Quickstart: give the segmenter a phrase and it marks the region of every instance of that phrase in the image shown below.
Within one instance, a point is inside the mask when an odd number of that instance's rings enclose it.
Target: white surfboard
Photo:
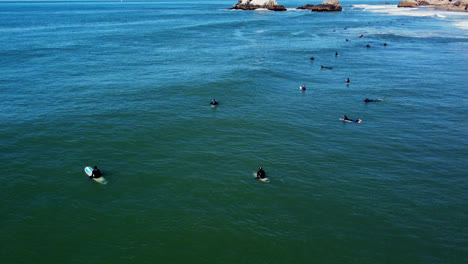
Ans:
[[[107,180],[103,177],[102,176],[98,178],[94,178],[92,179],[99,183],[103,184],[107,184]],[[89,166],[88,166],[84,168],[85,173],[89,176],[88,177],[92,175],[92,173],[93,169]]]
[[[305,91],[307,89],[302,86],[300,86],[299,89]]]
[[[263,182],[269,183],[271,181],[266,177],[262,179],[257,179]],[[253,175],[256,179],[257,177],[257,173],[253,173]]]

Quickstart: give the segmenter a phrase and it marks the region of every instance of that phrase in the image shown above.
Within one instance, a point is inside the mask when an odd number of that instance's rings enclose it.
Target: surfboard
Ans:
[[[99,183],[103,184],[107,184],[107,180],[103,177],[102,176],[99,178],[94,178],[92,179]],[[92,173],[93,169],[89,166],[88,166],[84,168],[85,173],[89,176],[88,177],[92,175]]]
[[[271,181],[266,177],[262,179],[258,179],[257,177],[257,173],[253,173],[253,176],[259,180],[260,181],[268,183]]]

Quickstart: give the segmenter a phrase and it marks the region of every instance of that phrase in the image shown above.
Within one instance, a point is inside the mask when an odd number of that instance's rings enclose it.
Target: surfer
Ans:
[[[338,56],[338,52],[335,52],[335,56]]]
[[[374,99],[376,100],[372,99],[365,98],[364,101],[364,102],[368,103],[369,102],[378,102],[382,100],[380,99]]]
[[[368,43],[366,47],[368,48],[372,48],[371,47]]]
[[[321,65],[321,69],[332,69],[332,67],[325,66]]]
[[[262,179],[266,178],[266,176],[265,171],[261,168],[263,167],[259,167],[259,171],[257,173],[257,179]]]
[[[311,59],[309,60],[314,61],[314,57],[313,56],[309,58]]]
[[[348,78],[347,77],[346,83],[349,84],[350,83],[350,79]],[[367,98],[366,97],[366,99],[367,99]]]
[[[218,103],[215,99],[214,97],[210,104],[213,105],[218,105]]]
[[[99,170],[97,166],[94,166],[94,168],[92,172],[91,176],[88,177],[90,178],[100,178],[102,175],[101,171]]]
[[[345,114],[343,117],[343,121],[348,121],[353,122],[360,123],[363,121],[360,119],[355,120],[349,119]]]
[[[306,89],[305,83],[304,85],[300,87],[300,89],[305,91]]]

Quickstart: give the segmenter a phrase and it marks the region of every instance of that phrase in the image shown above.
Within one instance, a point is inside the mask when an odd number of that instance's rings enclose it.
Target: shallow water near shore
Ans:
[[[3,263],[311,263],[463,263],[467,258],[467,131],[468,31],[463,26],[467,15],[445,11],[401,10],[371,2],[343,1],[343,12],[325,14],[291,9],[307,3],[296,1],[285,2],[288,12],[226,10],[235,3],[231,1],[170,1],[164,2],[0,2],[0,109],[1,205],[0,235],[5,242],[0,250]],[[83,167],[98,165],[109,183],[104,185],[88,180]],[[252,175],[262,165],[271,183],[257,182]],[[339,121],[345,113],[350,118],[364,120],[359,124]],[[208,103],[215,97],[220,104],[214,109]],[[382,102],[364,104],[365,97]],[[300,91],[298,86],[306,84],[307,91]]]

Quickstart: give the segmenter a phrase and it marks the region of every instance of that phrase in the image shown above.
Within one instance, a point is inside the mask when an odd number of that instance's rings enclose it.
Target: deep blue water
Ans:
[[[186,1],[120,2],[0,2],[0,158],[1,238],[0,257],[4,263],[399,263],[464,263],[468,257],[467,216],[467,130],[468,33],[467,14],[426,9],[398,9],[393,5],[378,6],[378,1],[342,1],[344,12],[327,14],[293,10],[307,1],[278,1],[290,9],[286,12],[226,10],[237,1]],[[101,185],[86,178],[84,166],[99,166],[110,184]],[[262,165],[271,181],[267,184],[256,181],[252,175]],[[344,115],[364,121],[360,124],[343,122],[338,119]],[[214,109],[208,105],[213,97],[221,103]],[[365,97],[383,101],[364,104]],[[307,91],[298,90],[305,83]],[[321,64],[334,69],[321,69]]]

